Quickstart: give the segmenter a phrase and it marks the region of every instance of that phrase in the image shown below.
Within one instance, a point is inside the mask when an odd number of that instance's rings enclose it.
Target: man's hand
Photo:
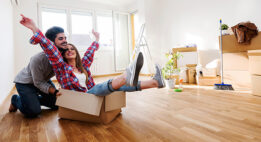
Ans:
[[[94,31],[94,30],[93,28],[92,33],[95,37],[97,39],[94,41],[99,42],[100,34],[99,33]]]
[[[37,29],[38,29],[32,19],[26,17],[22,14],[21,13],[22,18],[20,22],[20,24],[21,24],[26,27],[32,30],[33,33],[36,33]]]
[[[58,93],[57,91],[56,98],[62,95],[63,94],[59,91]]]

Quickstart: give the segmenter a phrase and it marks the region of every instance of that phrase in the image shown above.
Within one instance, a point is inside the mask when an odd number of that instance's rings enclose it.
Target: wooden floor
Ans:
[[[38,118],[30,119],[23,117],[19,111],[15,113],[8,113],[8,109],[10,102],[10,95],[0,109],[0,142],[17,141],[55,142],[78,141],[82,142],[87,141],[102,141],[123,142],[127,141],[134,142],[138,141],[143,142],[150,141],[197,142],[261,142],[261,97],[253,96],[248,92],[241,92],[217,91],[207,87],[185,86],[184,92],[176,93],[172,90],[164,89],[151,89],[133,93],[127,93],[127,107],[123,108],[120,116],[114,121],[107,125],[95,124],[83,122],[59,119],[57,115],[57,111],[51,111],[45,108],[42,113]],[[104,80],[99,77],[98,82]]]

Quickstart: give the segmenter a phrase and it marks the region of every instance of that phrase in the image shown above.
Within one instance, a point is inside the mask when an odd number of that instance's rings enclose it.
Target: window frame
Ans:
[[[116,64],[116,60],[115,53],[116,52],[115,45],[116,41],[115,32],[115,21],[114,23],[115,14],[124,14],[128,15],[128,47],[129,59],[130,59],[131,59],[132,47],[132,41],[131,36],[132,38],[131,27],[131,13],[118,11],[112,10],[99,9],[83,8],[79,8],[75,7],[71,8],[67,6],[53,5],[46,4],[42,3],[38,3],[37,5],[38,13],[38,26],[42,31],[42,13],[43,9],[63,10],[65,10],[67,21],[67,29],[68,33],[66,33],[68,43],[72,41],[72,18],[71,16],[73,12],[91,13],[92,15],[93,25],[93,29],[97,31],[97,15],[102,14],[106,14],[110,13],[112,17],[113,39],[113,43],[114,61],[114,69],[115,73],[120,72],[125,70],[117,70]],[[128,61],[130,62],[132,60],[130,60]]]

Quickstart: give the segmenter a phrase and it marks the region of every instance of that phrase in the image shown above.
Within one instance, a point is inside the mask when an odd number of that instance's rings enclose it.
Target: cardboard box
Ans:
[[[186,76],[187,81],[186,82],[190,84],[196,84],[196,68],[197,64],[186,64],[187,70],[186,69],[187,78]]]
[[[248,51],[249,61],[249,70],[251,74],[256,75],[261,75],[261,50],[251,50],[253,51]]]
[[[190,84],[196,84],[196,69],[194,68],[188,68],[187,71],[187,82]]]
[[[197,65],[197,47],[183,47],[179,48],[172,48],[172,53],[175,54],[178,52],[180,52],[181,53],[183,57],[180,59],[178,60],[180,61],[174,60],[175,64],[174,66],[175,68],[180,67],[185,67],[185,66],[187,63],[190,64],[195,62],[195,60]],[[185,52],[190,52],[188,53],[183,53]]]
[[[242,91],[247,91],[251,90],[251,76],[249,72],[250,71],[224,71],[223,73],[224,79],[224,83],[227,84],[231,84],[235,90]]]
[[[259,32],[257,36],[253,38],[252,37],[251,44],[247,45],[241,44],[239,44],[235,36],[236,35],[228,35],[222,36],[222,43],[223,53],[228,53],[243,52],[247,52],[249,50],[256,50],[261,49],[261,32]],[[220,38],[219,39],[220,41]]]
[[[214,86],[214,84],[222,83],[221,82],[221,80],[219,76],[217,77],[197,77],[198,79],[197,80],[197,84],[201,86]]]
[[[216,77],[217,75],[217,69],[215,68],[202,68],[203,77]]]
[[[252,88],[252,94],[255,95],[261,96],[261,76],[259,75],[253,75],[251,76]]]
[[[100,123],[107,124],[114,120],[117,115],[121,112],[121,108],[126,106],[126,97],[125,92],[114,92],[104,97],[100,96],[96,96],[92,94],[90,94],[79,92],[68,90],[62,89],[60,90],[62,94],[62,95],[57,98],[56,104],[57,106],[58,104],[59,108],[58,114],[60,118],[83,121]]]
[[[224,53],[223,56],[223,69],[229,71],[235,70],[240,71],[248,71],[249,66],[249,62],[248,53],[246,52],[240,52],[236,53]]]

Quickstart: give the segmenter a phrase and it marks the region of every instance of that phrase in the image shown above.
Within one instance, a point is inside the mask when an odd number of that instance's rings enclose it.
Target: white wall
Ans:
[[[162,57],[160,61],[163,63],[164,59],[163,54],[171,49],[187,43],[196,43],[198,46],[198,50],[204,50],[204,52],[208,52],[212,53],[215,49],[217,53],[219,46],[218,42],[219,30],[219,19],[222,18],[224,23],[228,24],[229,26],[233,26],[240,22],[246,21],[250,21],[256,24],[259,29],[261,29],[261,20],[260,9],[261,1],[259,0],[212,0],[199,0],[195,1],[191,0],[144,0],[144,5],[143,9],[138,6],[140,5],[138,2],[130,7],[131,10],[136,9],[139,11],[145,11],[144,18],[146,22],[147,30],[146,34],[151,48],[154,55],[161,53]],[[203,65],[216,58],[218,58],[218,54],[203,54],[207,56],[200,58]]]
[[[0,15],[1,19],[0,28],[0,41],[1,45],[0,47],[1,51],[0,60],[1,71],[0,76],[0,106],[4,100],[9,93],[13,86],[12,82],[14,77],[14,58],[13,36],[13,28],[12,9],[11,2],[8,0],[1,0],[0,3]]]
[[[14,36],[15,56],[14,61],[15,59],[15,75],[23,68],[29,63],[31,57],[35,54],[41,51],[41,48],[39,47],[34,46],[29,43],[29,40],[33,34],[30,30],[21,25],[19,22],[21,19],[21,18],[20,14],[24,14],[27,17],[31,18],[37,24],[38,19],[37,16],[37,1],[35,0],[22,0],[18,1],[20,2],[18,6],[14,6],[13,14],[14,30]]]

